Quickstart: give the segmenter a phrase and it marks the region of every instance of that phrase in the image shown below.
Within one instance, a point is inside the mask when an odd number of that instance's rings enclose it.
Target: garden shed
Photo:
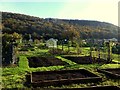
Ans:
[[[46,41],[46,46],[49,48],[56,48],[57,46],[57,41],[59,40],[52,38],[50,38],[50,39]]]

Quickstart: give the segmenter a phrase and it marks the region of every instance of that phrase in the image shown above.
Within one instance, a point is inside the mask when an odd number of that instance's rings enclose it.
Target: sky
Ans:
[[[20,1],[14,0],[0,0],[0,11],[9,12],[24,14],[28,15],[35,16],[42,18],[52,18],[67,19],[71,19],[88,20],[95,20],[104,22],[108,22],[113,24],[118,25],[118,4],[119,0],[18,0]]]

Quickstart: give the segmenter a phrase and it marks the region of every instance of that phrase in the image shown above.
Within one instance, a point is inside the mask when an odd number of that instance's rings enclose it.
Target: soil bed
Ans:
[[[103,64],[107,63],[107,60],[97,58],[93,57],[92,58],[89,56],[80,56],[82,57],[78,56],[79,57],[71,56],[64,56],[63,58],[69,59],[70,60],[76,63],[81,64],[92,64],[96,63]]]
[[[93,86],[95,87],[91,87],[81,88],[72,88],[60,89],[57,90],[107,90],[105,89],[112,90],[120,90],[120,88],[116,86]]]
[[[112,78],[119,79],[120,79],[120,68],[115,68],[117,69],[98,69],[98,71],[104,73],[108,76]]]
[[[12,89],[8,88],[4,88],[1,90],[107,90],[105,89],[112,90],[120,90],[120,88],[116,86],[99,86],[97,87],[96,85],[95,87],[91,87],[81,88],[62,88],[64,89],[60,88],[62,89],[57,88],[59,89],[46,88],[28,88],[30,89],[26,88],[28,89],[24,88],[10,88]]]
[[[48,85],[59,86],[65,84],[78,83],[82,83],[97,82],[102,80],[102,79],[96,75],[84,69],[79,69],[81,70],[69,70],[53,71],[48,71],[36,72],[32,72],[31,78],[31,82],[34,87],[43,86],[50,86]]]
[[[59,59],[52,57],[28,57],[29,65],[29,67],[35,67],[33,68],[40,67],[46,66],[44,67],[51,66],[63,65],[67,65],[69,64],[65,62],[60,60],[61,59]]]

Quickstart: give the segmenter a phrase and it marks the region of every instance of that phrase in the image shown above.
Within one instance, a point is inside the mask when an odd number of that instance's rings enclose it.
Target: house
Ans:
[[[117,42],[119,41],[115,38],[110,38],[112,39],[108,39],[113,42]]]
[[[117,44],[118,43],[118,39],[114,38],[110,38],[112,39],[104,39],[104,42],[112,42],[112,44],[113,46]]]
[[[87,44],[86,40],[82,40],[83,45],[84,44]]]
[[[103,45],[103,40],[101,39],[85,39],[85,41],[83,42],[90,43],[96,45]]]
[[[32,36],[30,34],[29,37],[29,42],[33,42]]]
[[[51,38],[50,39],[46,41],[46,46],[49,48],[56,48],[57,46],[57,41],[59,40]]]
[[[112,39],[104,39],[105,42],[110,42],[108,41],[114,42],[118,42],[118,39],[114,38],[110,38]]]

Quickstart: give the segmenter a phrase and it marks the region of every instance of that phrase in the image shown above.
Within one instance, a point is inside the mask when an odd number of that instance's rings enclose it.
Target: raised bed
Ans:
[[[96,87],[92,87],[80,88],[68,88],[58,89],[44,88],[25,88],[27,89],[23,88],[10,88],[12,89],[7,88],[1,89],[4,90],[120,90],[120,88],[116,86],[98,86],[100,87],[94,86]]]
[[[60,59],[53,57],[28,57],[29,67],[35,67],[33,68],[39,67],[41,67],[46,66],[44,67],[51,66],[63,65],[67,65],[69,64],[65,62],[60,60]]]
[[[92,87],[80,88],[70,88],[60,89],[56,89],[59,90],[120,90],[120,88],[116,86],[94,86],[96,87]]]
[[[107,60],[97,58],[93,57],[92,58],[89,56],[64,56],[62,57],[70,60],[76,63],[81,64],[91,64],[96,63],[103,64],[107,63]]]
[[[120,68],[116,68],[114,69],[98,69],[98,73],[99,72],[103,73],[112,78],[116,79],[120,79]]]
[[[102,80],[101,78],[94,74],[84,69],[81,69],[77,70],[69,70],[53,71],[46,71],[36,72],[32,72],[31,77],[31,83],[33,87],[37,87],[48,86],[58,86],[70,84],[75,83],[84,83],[97,82]]]

